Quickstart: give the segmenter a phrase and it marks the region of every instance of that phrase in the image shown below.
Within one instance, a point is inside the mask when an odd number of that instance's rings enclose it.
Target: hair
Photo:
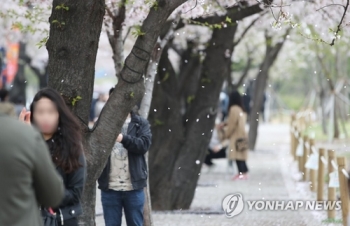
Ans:
[[[9,93],[8,90],[5,89],[5,88],[1,88],[3,89],[0,89],[0,102],[4,102]]]
[[[49,148],[51,152],[53,162],[58,166],[62,168],[65,173],[69,173],[72,172],[80,167],[79,158],[83,152],[82,143],[81,144],[82,138],[80,127],[75,117],[65,103],[64,100],[59,93],[55,90],[51,88],[44,88],[38,92],[35,96],[31,105],[30,106],[30,110],[32,113],[30,117],[31,122],[35,125],[35,122],[33,117],[35,110],[36,103],[43,98],[47,98],[51,100],[55,105],[59,114],[59,118],[58,127],[52,138],[52,142],[48,142]]]
[[[229,112],[230,108],[233,106],[238,106],[242,108],[243,111],[244,109],[243,101],[242,97],[238,91],[234,91],[230,94],[229,99],[228,111],[226,112]]]
[[[113,86],[109,91],[109,95],[111,95],[113,92],[115,88]]]

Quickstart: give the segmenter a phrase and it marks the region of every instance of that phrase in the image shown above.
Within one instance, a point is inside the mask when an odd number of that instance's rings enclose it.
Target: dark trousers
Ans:
[[[226,158],[226,148],[227,147],[223,148],[218,152],[216,153],[214,152],[210,149],[208,149],[208,153],[209,152],[206,156],[204,163],[209,166],[213,165],[212,161],[210,160],[217,158]]]
[[[128,191],[117,191],[111,190],[105,191],[101,191],[101,197],[104,215],[105,223],[106,226],[120,226],[122,223],[122,209],[124,208],[125,217],[128,226],[143,226],[143,210],[145,198],[143,189],[138,190]]]
[[[239,174],[240,173],[246,173],[248,172],[248,168],[246,164],[246,161],[242,160],[236,160],[236,162]]]
[[[60,219],[60,215],[58,214],[57,216],[58,226],[64,225],[62,226],[78,226],[78,220],[77,218],[73,218],[66,220],[64,220],[64,224],[62,224]]]

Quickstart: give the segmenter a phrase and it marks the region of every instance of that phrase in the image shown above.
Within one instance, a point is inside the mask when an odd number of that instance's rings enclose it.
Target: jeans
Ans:
[[[120,226],[122,223],[122,209],[124,208],[125,217],[128,226],[143,226],[143,211],[145,198],[143,189],[138,190],[128,191],[117,191],[111,190],[105,191],[101,191],[101,197],[104,215],[105,223],[106,226]]]

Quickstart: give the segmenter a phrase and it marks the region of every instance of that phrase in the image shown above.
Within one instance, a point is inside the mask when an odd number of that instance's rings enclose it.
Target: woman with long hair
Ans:
[[[78,222],[77,217],[82,214],[81,198],[85,181],[86,173],[86,164],[83,150],[80,126],[75,117],[71,112],[58,92],[51,88],[44,88],[36,94],[30,107],[30,112],[26,112],[25,107],[20,114],[20,120],[30,123],[40,131],[48,146],[51,153],[52,158],[57,170],[62,177],[65,187],[65,195],[59,207],[53,211],[57,214],[58,225],[71,226],[77,226]]]
[[[245,126],[247,118],[246,114],[244,111],[242,96],[240,95],[238,91],[235,91],[230,94],[229,100],[228,115],[227,121],[219,126],[219,130],[220,128],[224,139],[229,139],[229,144],[227,156],[230,161],[236,161],[237,167],[239,173],[233,177],[234,180],[241,179],[247,179],[248,168],[247,167],[246,162],[248,154],[248,148],[247,135],[245,130]]]

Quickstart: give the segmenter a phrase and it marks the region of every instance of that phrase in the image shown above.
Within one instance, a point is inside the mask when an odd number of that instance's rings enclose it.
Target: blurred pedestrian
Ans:
[[[61,177],[56,171],[50,157],[48,149],[40,134],[31,127],[20,122],[16,119],[10,117],[0,112],[0,182],[0,226],[43,226],[43,221],[39,211],[39,205],[46,207],[58,207],[64,196],[64,188]]]
[[[148,174],[147,167],[144,155],[150,147],[152,137],[149,122],[137,114],[135,109],[128,116],[124,124],[113,148],[112,152],[102,173],[98,180],[102,203],[105,222],[105,226],[117,226],[121,225],[122,215],[122,210],[124,210],[126,221],[128,226],[139,226],[143,225],[143,211],[145,199],[143,188],[146,186]],[[114,88],[112,88],[109,93],[112,94]]]
[[[208,166],[210,167],[214,165],[214,164],[211,159],[226,158],[226,146],[223,145],[219,137],[219,136],[218,132],[216,128],[213,129],[212,137],[210,141],[208,149],[208,153],[206,156],[204,163]]]
[[[0,112],[1,112],[10,116],[14,117],[18,116],[16,115],[15,106],[11,103],[9,101],[9,94],[8,90],[4,89],[1,89],[0,92]]]
[[[98,118],[107,100],[107,99],[104,94],[100,93],[97,102],[95,104],[95,112],[94,110],[95,115],[93,116],[95,116],[95,120],[93,121],[97,121]]]
[[[20,120],[31,123],[40,130],[50,150],[53,161],[64,182],[65,188],[65,196],[59,207],[54,209],[58,217],[58,225],[71,226],[78,226],[78,216],[82,214],[81,198],[83,191],[86,175],[86,166],[85,157],[83,151],[81,131],[79,124],[74,116],[71,112],[58,92],[51,88],[44,88],[36,94],[30,107],[30,112],[22,111],[20,115]]]
[[[19,116],[22,110],[25,106],[25,102],[22,97],[18,97],[14,103],[15,105],[15,109],[17,117]]]
[[[244,111],[242,97],[237,90],[230,94],[229,111],[228,109],[229,114],[226,122],[218,126],[218,128],[222,134],[224,139],[229,139],[228,155],[228,159],[236,162],[239,174],[233,177],[234,180],[239,179],[247,179],[248,168],[246,162],[248,155],[248,144],[247,135],[245,130],[245,126],[247,117]]]

